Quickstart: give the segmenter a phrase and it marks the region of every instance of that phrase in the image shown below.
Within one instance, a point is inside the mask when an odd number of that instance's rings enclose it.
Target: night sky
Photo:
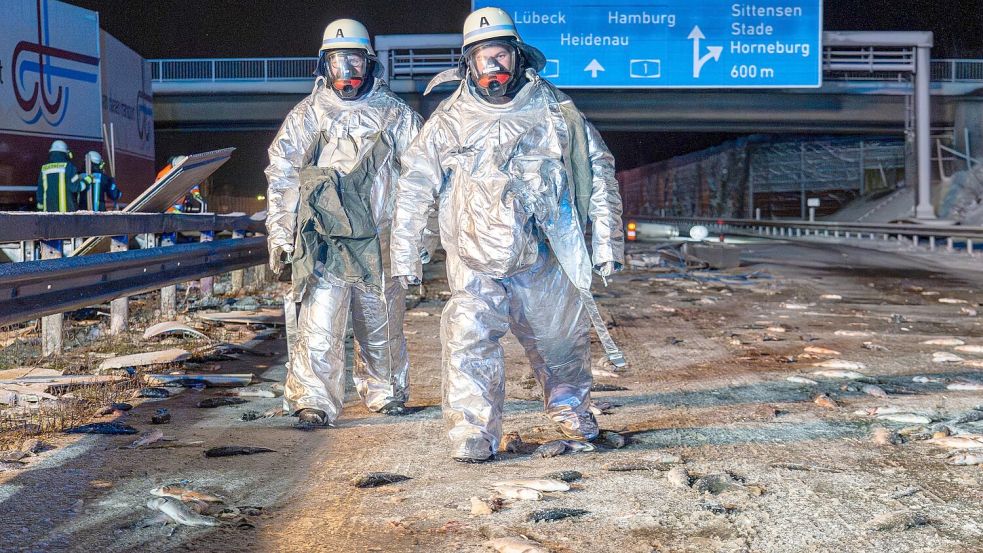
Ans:
[[[346,17],[361,20],[373,34],[459,33],[470,8],[470,1],[455,0],[426,3],[405,1],[299,0],[257,1],[207,0],[65,0],[70,3],[100,12],[100,26],[147,58],[312,56],[319,46],[324,26],[333,19]],[[824,29],[829,30],[930,30],[935,32],[934,58],[983,58],[983,0],[825,0],[824,5]],[[240,148],[232,161],[215,176],[225,192],[254,196],[266,183],[261,173],[272,132],[243,133],[219,133],[206,136],[182,133],[158,133],[157,156],[160,165],[171,155],[230,145]],[[619,168],[628,168],[716,145],[734,136],[710,133],[605,133],[605,138],[616,157]]]

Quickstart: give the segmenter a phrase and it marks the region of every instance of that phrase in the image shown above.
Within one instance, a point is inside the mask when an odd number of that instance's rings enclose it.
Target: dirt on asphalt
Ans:
[[[597,378],[595,383],[620,386],[627,390],[593,393],[594,403],[609,403],[598,422],[628,438],[626,447],[543,458],[503,451],[494,462],[473,466],[452,461],[440,410],[439,325],[445,281],[439,265],[430,268],[425,301],[408,312],[405,323],[411,358],[411,404],[423,409],[403,418],[369,413],[352,395],[336,428],[298,431],[289,416],[241,421],[244,412],[276,409],[282,399],[251,399],[243,405],[198,409],[197,402],[220,391],[187,389],[167,400],[140,400],[123,420],[144,432],[155,409],[166,406],[174,418],[160,429],[186,447],[123,449],[135,436],[57,436],[52,447],[21,468],[0,471],[0,551],[179,551],[480,552],[492,537],[524,536],[551,552],[983,552],[983,468],[947,464],[943,450],[926,441],[949,420],[983,406],[983,392],[946,390],[947,382],[983,380],[983,356],[923,342],[947,336],[983,346],[979,288],[983,272],[921,268],[912,258],[839,246],[821,247],[770,242],[746,245],[742,268],[720,272],[680,273],[664,269],[624,271],[595,292],[613,333],[631,363],[617,378]],[[511,334],[503,340],[508,363],[505,429],[533,445],[561,437],[542,411],[542,400],[519,345]],[[162,524],[146,506],[152,487],[180,481],[220,496],[245,514],[218,527],[195,528]],[[501,511],[472,516],[470,497],[490,498],[494,481],[542,476],[562,469],[582,472],[570,491],[546,493],[542,501],[506,501]],[[221,372],[255,372],[267,389],[283,377],[284,339],[274,337],[259,347],[277,355],[222,362]],[[855,362],[869,383],[816,376],[813,365],[835,359]],[[411,479],[367,490],[352,486],[352,478],[375,470],[400,474]],[[226,445],[263,446],[276,452],[206,459],[204,449]],[[924,425],[879,420],[866,411],[877,407],[926,416],[934,422]],[[533,511],[556,508],[581,509],[588,513],[555,522],[528,522]],[[902,432],[904,443],[879,446],[871,437],[879,427]],[[949,424],[952,433],[982,434],[982,422]],[[668,469],[685,467],[689,485],[672,483]],[[959,354],[963,362],[933,363],[935,351]],[[868,396],[861,386],[876,382],[889,397]],[[808,346],[836,350],[840,355],[805,353]],[[836,405],[823,408],[813,398],[826,393]],[[644,470],[612,471],[605,466],[635,464]],[[814,379],[817,385],[789,382],[792,375]]]

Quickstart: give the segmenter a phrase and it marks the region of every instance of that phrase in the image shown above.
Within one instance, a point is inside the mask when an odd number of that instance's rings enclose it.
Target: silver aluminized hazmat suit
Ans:
[[[388,249],[395,185],[400,171],[399,157],[419,131],[422,120],[377,77],[371,90],[355,100],[342,100],[319,78],[313,92],[290,112],[269,149],[270,163],[265,172],[269,181],[267,229],[271,257],[301,247],[298,224],[298,205],[308,201],[301,183],[305,168],[328,168],[318,170],[343,177],[364,167],[372,152],[382,152],[385,158],[368,172],[370,211],[381,244],[382,284],[375,286],[328,271],[323,262],[311,263],[311,274],[299,283],[295,266],[293,300],[299,303],[295,336],[288,336],[291,348],[284,398],[291,414],[307,407],[324,411],[331,423],[340,415],[344,397],[345,341],[347,322],[350,313],[359,356],[353,373],[357,391],[370,410],[378,410],[392,401],[406,401],[408,360],[402,326],[406,292],[391,276],[388,265]],[[384,137],[388,150],[379,150]]]
[[[496,106],[481,99],[467,78],[436,110],[402,159],[403,171],[398,185],[391,246],[393,275],[421,278],[419,243],[430,206],[437,197],[441,241],[447,253],[447,273],[452,296],[443,310],[441,326],[444,407],[455,459],[484,460],[496,453],[501,437],[505,390],[504,355],[498,340],[510,329],[520,342],[544,391],[546,412],[569,437],[590,440],[599,432],[589,410],[592,380],[589,347],[590,315],[582,298],[589,293],[592,266],[623,261],[622,207],[611,155],[600,136],[566,96],[530,69],[525,72],[529,81],[510,102]],[[584,240],[584,224],[592,222],[593,260]],[[455,69],[435,77],[433,84],[454,79]]]

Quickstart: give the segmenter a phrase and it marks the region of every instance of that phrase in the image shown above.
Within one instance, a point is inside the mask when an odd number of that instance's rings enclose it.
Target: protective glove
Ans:
[[[620,267],[620,265],[613,261],[606,261],[594,267],[594,271],[601,277],[605,286],[607,286],[607,278],[617,271]]]
[[[271,270],[277,275],[280,275],[283,271],[285,266],[292,262],[292,253],[294,249],[292,245],[287,244],[283,245],[275,245],[270,247],[270,256],[269,261]]]
[[[417,286],[421,284],[421,280],[414,276],[401,275],[396,277],[404,290],[408,289],[410,285]]]

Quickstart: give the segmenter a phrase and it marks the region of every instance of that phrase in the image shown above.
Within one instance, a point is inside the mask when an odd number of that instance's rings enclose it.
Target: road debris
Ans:
[[[249,455],[268,452],[275,452],[275,450],[265,447],[243,446],[222,446],[208,449],[204,453],[205,457],[223,457],[243,455]]]
[[[862,363],[840,359],[831,359],[816,363],[812,366],[826,369],[850,371],[857,371],[866,369],[866,365]]]
[[[484,516],[492,514],[496,510],[491,503],[473,495],[470,499],[470,511],[472,515],[479,516]]]
[[[405,481],[410,479],[410,477],[394,473],[380,472],[371,472],[354,478],[351,483],[357,488],[372,488]]]
[[[99,364],[98,369],[101,372],[123,369],[130,367],[137,367],[172,364],[188,360],[190,357],[190,353],[184,349],[174,348],[166,350],[141,353],[110,358],[103,361]]]
[[[542,479],[518,479],[495,482],[492,486],[496,488],[503,486],[507,486],[528,488],[544,492],[558,492],[569,491],[570,487],[566,482],[559,480],[546,478]]]
[[[247,397],[252,398],[274,398],[278,396],[271,390],[260,389],[238,388],[229,391],[228,394],[245,398]]]
[[[983,454],[966,452],[958,453],[952,456],[948,459],[947,463],[951,465],[964,466],[983,465]]]
[[[927,443],[941,447],[952,449],[983,449],[983,435],[962,435],[956,436],[933,437],[925,442]]]
[[[819,347],[813,346],[808,346],[804,348],[804,352],[819,355],[840,355],[842,354],[838,351],[826,348]]]
[[[932,355],[932,362],[941,364],[948,363],[960,363],[964,361],[964,358],[948,352],[934,352]]]
[[[135,397],[142,398],[164,399],[170,397],[170,392],[164,388],[156,387],[145,387],[135,393]]]
[[[946,388],[953,391],[983,391],[983,382],[970,382],[965,381],[961,382],[955,382],[947,385]]]
[[[827,369],[823,370],[815,371],[811,374],[818,376],[837,379],[860,380],[869,379],[866,375],[855,370],[843,369]]]
[[[902,443],[903,441],[900,435],[896,432],[883,427],[876,427],[872,430],[871,437],[873,442],[878,445],[896,445]]]
[[[888,352],[889,350],[888,348],[870,341],[865,341],[862,345],[863,348],[867,350],[873,351]]]
[[[282,326],[286,324],[282,307],[281,309],[262,309],[252,313],[243,311],[226,313],[218,312],[208,312],[198,313],[197,317],[202,320],[218,323],[247,324],[277,326]]]
[[[820,394],[815,397],[813,401],[815,404],[825,408],[832,409],[836,409],[840,406],[831,398],[826,394]]]
[[[926,345],[949,346],[962,346],[966,343],[962,340],[957,338],[953,338],[939,338],[926,340],[920,343]]]
[[[803,377],[797,376],[789,376],[785,378],[787,381],[799,384],[803,384],[813,386],[818,385],[817,381]]]
[[[624,391],[628,391],[629,389],[625,387],[611,384],[599,383],[595,383],[591,388],[591,392],[603,392]]]
[[[158,429],[155,429],[141,434],[139,438],[129,445],[124,447],[127,449],[134,449],[155,443],[164,439],[164,435],[162,431]]]
[[[543,476],[542,478],[559,480],[568,483],[576,481],[581,479],[583,475],[579,472],[574,470],[566,470],[564,471],[553,472]]]
[[[932,423],[932,418],[923,415],[908,413],[886,413],[877,415],[877,419],[908,424],[918,424],[923,425]]]
[[[164,424],[168,424],[171,420],[171,415],[167,408],[161,408],[156,410],[155,414],[151,418],[151,424],[159,425]]]
[[[679,466],[671,468],[666,474],[667,481],[674,487],[681,489],[689,489],[693,480],[685,467]]]
[[[867,331],[863,331],[845,330],[842,329],[834,331],[834,335],[838,336],[849,337],[868,337],[873,336],[873,333]]]
[[[627,443],[626,437],[616,432],[608,430],[602,430],[599,434],[597,438],[593,443],[612,449],[622,449]]]
[[[492,488],[503,497],[510,499],[534,501],[539,501],[543,499],[543,495],[540,491],[530,488],[506,485],[502,485]]]
[[[243,387],[252,384],[254,380],[253,374],[145,374],[144,379],[148,384],[160,386],[187,387]]]
[[[874,397],[883,398],[887,398],[888,396],[887,392],[879,386],[871,384],[867,384],[861,387],[861,391],[866,394]]]
[[[179,500],[183,502],[196,502],[222,504],[225,502],[223,499],[211,494],[187,488],[178,483],[160,486],[151,490],[152,495],[160,497],[171,497]]]
[[[610,371],[602,369],[596,368],[592,368],[591,371],[593,376],[597,378],[620,378],[620,375]]]
[[[939,303],[948,304],[964,304],[968,303],[966,300],[955,298],[942,297],[937,300]]]
[[[962,345],[954,347],[954,350],[961,353],[979,354],[983,354],[983,345]]]

